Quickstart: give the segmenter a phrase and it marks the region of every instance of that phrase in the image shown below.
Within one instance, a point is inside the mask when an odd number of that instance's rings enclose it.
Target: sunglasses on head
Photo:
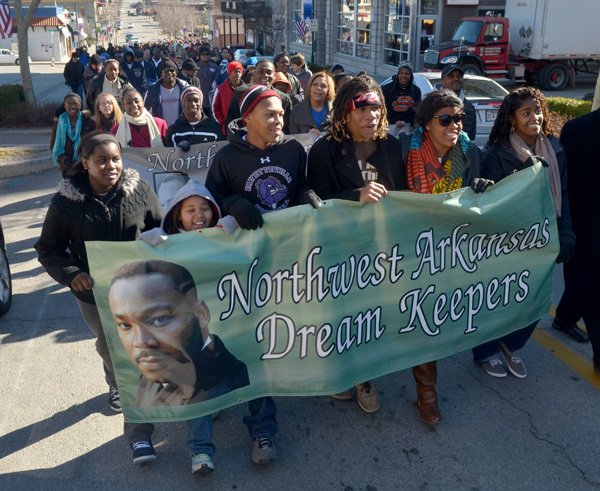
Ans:
[[[462,124],[465,118],[465,113],[459,113],[452,116],[447,114],[433,116],[433,118],[438,118],[439,122],[442,127],[448,127],[452,121],[456,124]]]

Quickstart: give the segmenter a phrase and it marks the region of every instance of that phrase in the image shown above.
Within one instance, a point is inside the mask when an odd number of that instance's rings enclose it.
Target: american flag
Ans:
[[[13,30],[12,21],[10,13],[10,6],[8,0],[0,0],[0,34],[3,39],[7,37],[11,38]]]
[[[295,13],[295,25],[297,34],[300,40],[304,40],[305,37],[308,31],[308,28],[305,22],[298,14],[299,13]]]

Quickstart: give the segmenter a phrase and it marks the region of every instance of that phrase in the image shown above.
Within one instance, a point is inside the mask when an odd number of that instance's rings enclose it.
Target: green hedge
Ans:
[[[54,113],[58,104],[54,103],[43,103],[33,107],[29,105],[25,102],[23,87],[20,85],[0,85],[0,126],[9,127],[27,127],[38,126],[43,127],[52,125]]]
[[[592,102],[584,100],[566,98],[562,97],[547,97],[545,100],[550,111],[566,116],[569,120],[586,114],[591,112]]]
[[[14,110],[14,107],[20,103],[25,103],[25,98],[24,93],[22,85],[0,85],[0,114],[7,110]]]

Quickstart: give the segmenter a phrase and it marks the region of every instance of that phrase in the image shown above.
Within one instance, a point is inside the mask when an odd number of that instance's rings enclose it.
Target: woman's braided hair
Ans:
[[[331,122],[327,132],[327,138],[340,142],[346,139],[352,139],[352,135],[347,131],[347,120],[349,113],[348,107],[353,98],[362,93],[375,92],[379,97],[382,103],[380,110],[381,114],[375,134],[375,139],[382,139],[387,137],[388,128],[387,113],[382,92],[376,81],[370,77],[361,75],[348,80],[338,91],[333,102],[333,108]]]
[[[543,93],[535,88],[526,86],[515,89],[505,96],[500,107],[493,127],[490,133],[486,147],[495,144],[508,143],[512,127],[511,119],[519,108],[529,99],[534,99],[538,104],[543,114],[542,131],[545,135],[551,134],[555,135],[558,133],[554,123],[551,121]]]

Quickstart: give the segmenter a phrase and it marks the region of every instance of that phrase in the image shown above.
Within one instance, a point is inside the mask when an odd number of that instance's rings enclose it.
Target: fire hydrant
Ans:
[[[55,65],[55,59],[53,56],[51,59],[51,66],[54,67]]]

